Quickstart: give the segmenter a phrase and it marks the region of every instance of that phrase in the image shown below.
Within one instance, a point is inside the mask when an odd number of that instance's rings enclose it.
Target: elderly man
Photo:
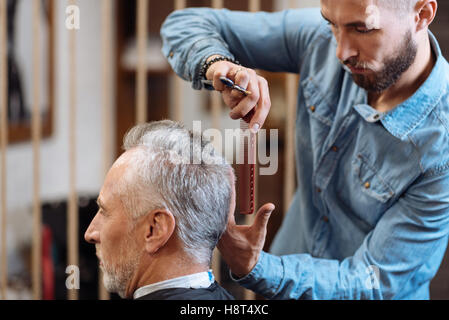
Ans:
[[[252,114],[250,126],[256,131],[262,127],[271,106],[267,81],[256,73],[254,69],[300,74],[296,128],[297,177],[298,187],[289,210],[269,254],[261,251],[264,243],[263,232],[256,227],[250,230],[230,224],[218,246],[239,283],[271,299],[429,299],[429,283],[438,270],[448,243],[449,221],[449,66],[429,28],[437,12],[437,0],[321,0],[321,8],[254,13],[194,8],[174,12],[165,22],[161,32],[164,42],[163,51],[178,75],[192,82],[195,89],[210,88],[208,81],[212,80],[214,89],[222,91],[224,102],[232,109],[230,116],[235,120]],[[225,87],[220,80],[223,75],[253,93],[247,96]]]
[[[190,157],[193,135],[177,123],[169,121],[162,121],[137,126],[130,130],[124,139],[125,152],[114,164],[108,173],[98,199],[99,210],[85,233],[85,240],[96,245],[100,266],[104,273],[104,285],[109,292],[116,292],[123,298],[162,300],[169,299],[183,300],[188,299],[213,300],[234,299],[229,293],[217,284],[210,269],[212,253],[226,226],[229,212],[234,210],[234,177],[232,169],[203,139],[200,148],[194,148]],[[207,150],[208,162],[203,162],[204,150]]]

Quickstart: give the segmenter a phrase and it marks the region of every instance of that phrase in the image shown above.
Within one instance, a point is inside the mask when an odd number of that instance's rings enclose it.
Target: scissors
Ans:
[[[226,77],[220,77],[220,81],[227,87],[238,91],[247,96],[253,94],[249,91],[248,91],[240,86],[236,85],[232,80]],[[211,80],[202,80],[203,84],[213,86],[213,81]]]

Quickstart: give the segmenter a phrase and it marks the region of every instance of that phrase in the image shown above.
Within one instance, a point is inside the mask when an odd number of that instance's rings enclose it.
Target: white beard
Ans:
[[[110,265],[102,259],[103,266],[101,268],[103,272],[103,283],[107,291],[112,293],[116,293],[122,298],[126,298],[126,289],[128,284],[131,280],[139,265],[140,256],[128,247],[129,248],[122,248],[120,256],[122,261],[125,260],[125,262],[121,262],[115,267]]]
[[[127,281],[116,275],[105,271],[103,267],[103,283],[107,291],[111,293],[117,293],[121,298],[125,298]]]

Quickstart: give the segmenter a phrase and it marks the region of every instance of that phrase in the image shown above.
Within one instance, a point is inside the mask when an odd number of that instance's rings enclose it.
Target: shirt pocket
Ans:
[[[335,191],[338,196],[338,202],[345,215],[352,217],[363,230],[367,231],[372,230],[383,215],[391,206],[395,194],[394,189],[390,186],[382,173],[382,168],[378,168],[369,161],[369,158],[361,154],[357,154],[350,160],[350,165],[346,174],[342,176],[340,182]]]
[[[353,159],[352,165],[352,170],[355,180],[356,184],[355,188],[359,189],[363,194],[375,199],[381,203],[387,203],[389,199],[394,196],[394,191],[380,174],[378,170],[371,165],[363,155],[359,154]]]
[[[312,77],[308,77],[302,81],[301,85],[303,89],[303,92],[305,100],[305,106],[307,110],[310,117],[311,118],[318,121],[321,125],[325,125],[329,128],[332,127],[333,121],[335,115],[335,111],[333,107],[332,108],[333,104],[329,102],[326,96],[315,82]]]

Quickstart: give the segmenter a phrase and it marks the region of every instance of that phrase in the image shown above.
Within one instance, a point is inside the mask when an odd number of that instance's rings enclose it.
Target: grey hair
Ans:
[[[121,192],[120,197],[125,209],[132,218],[136,219],[154,209],[167,209],[174,215],[176,223],[175,233],[185,246],[185,251],[198,262],[210,265],[213,251],[218,241],[226,228],[231,198],[233,173],[232,168],[213,148],[210,143],[199,133],[201,139],[196,148],[194,141],[195,135],[180,124],[169,120],[165,120],[138,125],[133,128],[125,135],[123,148],[127,151],[133,149],[132,160],[128,162],[123,182],[119,183]],[[191,161],[173,161],[173,154],[179,156],[184,160],[195,160]],[[201,158],[206,153],[211,162],[205,163]]]

